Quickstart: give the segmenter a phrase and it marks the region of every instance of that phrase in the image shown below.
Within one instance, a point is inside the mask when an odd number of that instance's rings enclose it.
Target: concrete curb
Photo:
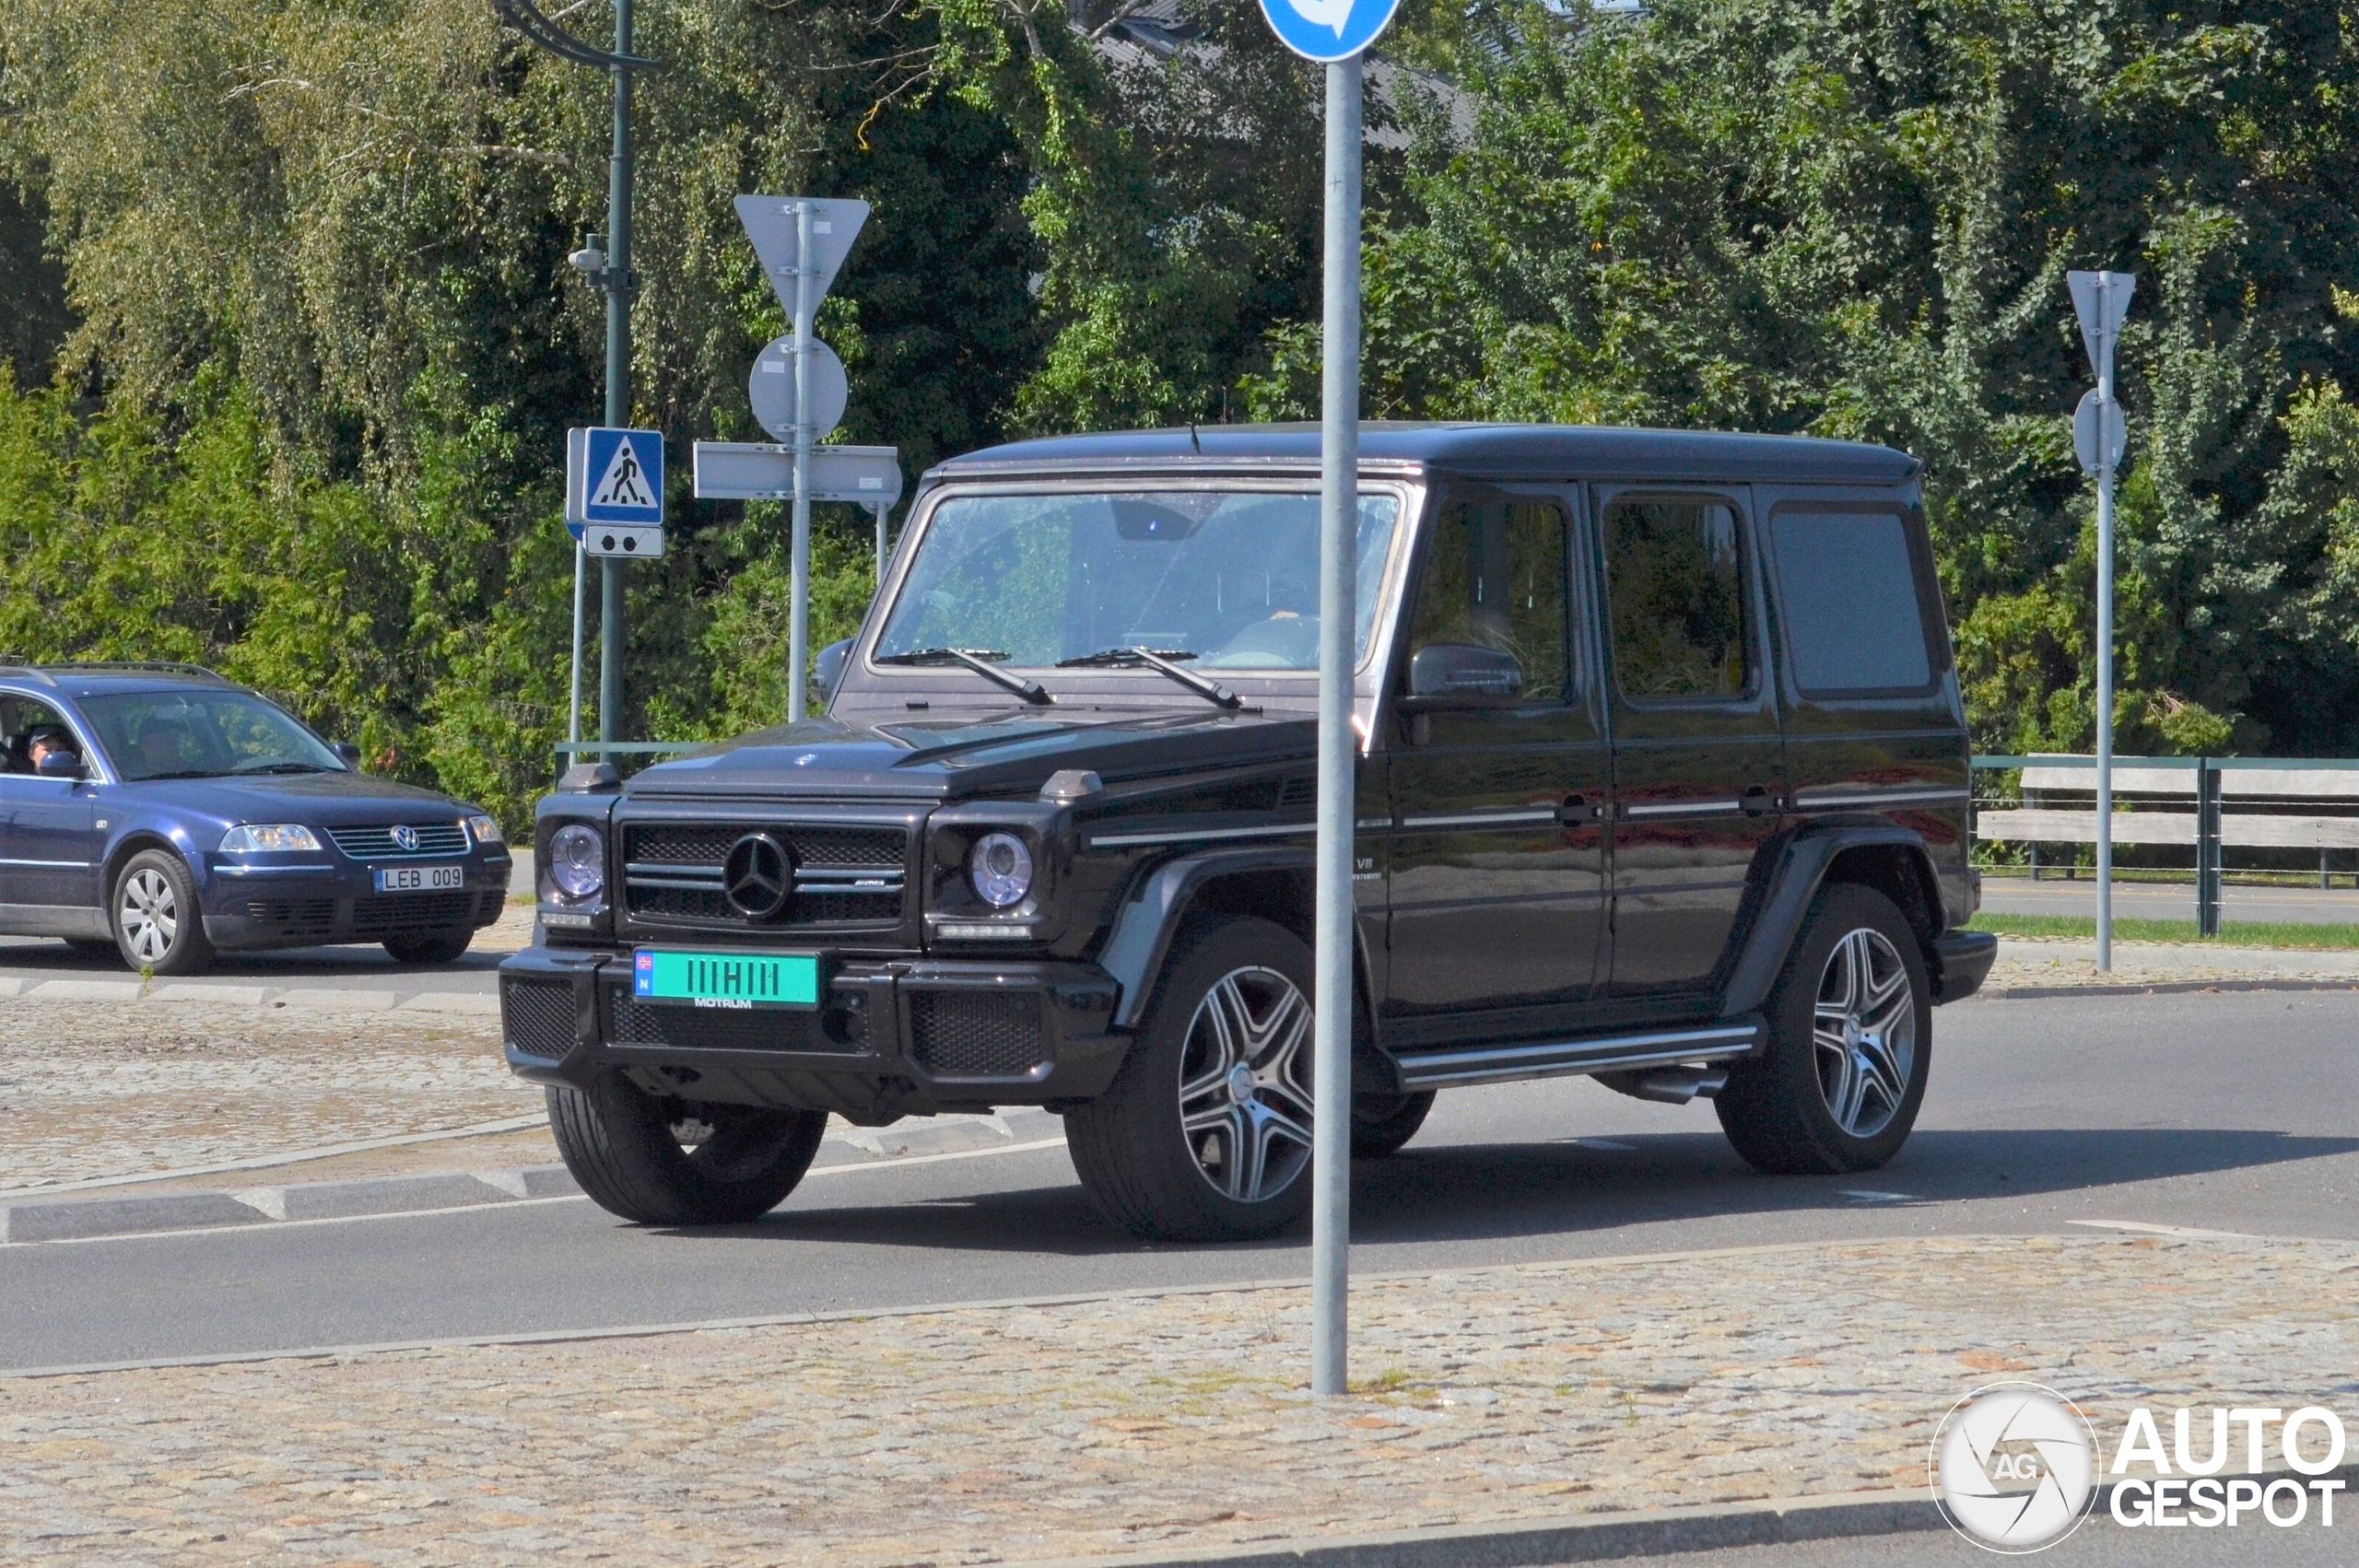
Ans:
[[[263,1223],[363,1217],[499,1205],[523,1199],[572,1196],[581,1190],[562,1165],[475,1174],[452,1173],[253,1188],[239,1191],[19,1201],[0,1205],[0,1245],[125,1237]]]
[[[1544,1522],[1520,1521],[1492,1526],[1446,1527],[1345,1538],[1317,1538],[1194,1550],[1168,1550],[1029,1563],[1026,1568],[1524,1568],[1940,1530],[1947,1524],[1928,1492],[1910,1491],[1840,1494],[1577,1516]],[[2314,1477],[2298,1477],[2284,1469],[2227,1479],[2341,1480],[2346,1489],[2359,1487],[2359,1462]],[[2100,1484],[2089,1517],[2107,1512],[2115,1483]]]
[[[439,1012],[493,1019],[500,1015],[498,994],[486,991],[428,990],[405,996],[397,990],[320,986],[262,986],[175,981],[145,982],[135,978],[33,978],[0,976],[0,1000],[18,1000],[84,1003],[208,1003],[222,1007],[299,1009],[322,1012]]]
[[[166,1231],[182,1231],[261,1223],[265,1216],[227,1193],[205,1192],[105,1199],[19,1203],[0,1206],[0,1244],[44,1242]]]
[[[2224,979],[1988,987],[1976,994],[1998,1000],[2029,1000],[2215,992],[2340,992],[2359,990],[2359,977],[2333,979]]]
[[[512,1201],[517,1194],[466,1173],[450,1173],[254,1188],[232,1194],[237,1200],[276,1221],[334,1219],[477,1206]],[[523,1172],[515,1172],[518,1186],[523,1186]]]

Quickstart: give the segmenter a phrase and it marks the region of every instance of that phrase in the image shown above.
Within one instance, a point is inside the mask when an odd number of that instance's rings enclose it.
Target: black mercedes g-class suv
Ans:
[[[815,660],[827,713],[648,768],[620,787],[607,767],[578,767],[537,812],[539,943],[501,965],[506,1059],[547,1092],[562,1156],[592,1198],[627,1219],[671,1225],[751,1220],[797,1185],[833,1111],[858,1124],[1021,1104],[1062,1113],[1075,1168],[1108,1213],[1140,1235],[1173,1239],[1263,1235],[1304,1211],[1312,1116],[1309,1012],[1319,442],[1315,428],[1229,427],[1040,439],[983,451],[930,472],[860,636]],[[1375,1158],[1409,1140],[1441,1087],[1579,1073],[1654,1101],[1709,1097],[1738,1152],[1765,1172],[1856,1172],[1887,1161],[1911,1129],[1930,1071],[1931,1005],[1971,993],[1993,962],[1994,939],[1969,932],[1968,745],[1912,458],[1875,446],[1799,439],[1575,427],[1370,424],[1360,468],[1353,1152]]]

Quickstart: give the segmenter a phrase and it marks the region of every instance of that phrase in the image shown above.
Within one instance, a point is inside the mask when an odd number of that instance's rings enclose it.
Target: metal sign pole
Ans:
[[[1352,724],[1356,629],[1362,169],[1362,59],[1357,53],[1326,66],[1325,233],[1321,474],[1320,598],[1314,998],[1313,1304],[1312,1391],[1317,1398],[1340,1397],[1347,1391],[1347,1316],[1354,942],[1352,900],[1357,750]]]
[[[874,581],[876,592],[881,591],[888,559],[887,518],[887,508],[882,505],[873,507],[875,534],[876,564]]]
[[[609,200],[609,250],[606,266],[606,310],[605,423],[609,427],[628,425],[630,405],[628,317],[632,158],[631,136],[632,69],[618,64],[613,67],[615,80]],[[617,741],[622,708],[625,638],[624,566],[621,560],[608,556],[602,563],[600,742]],[[616,55],[628,58],[632,45],[632,0],[615,0]]]
[[[2101,973],[2111,970],[2111,947],[2113,683],[2114,461],[2108,444],[2100,440],[2097,507],[2096,814],[2096,966]],[[2096,387],[2101,431],[2114,395],[2114,335],[2109,327],[2100,336]],[[2111,322],[2111,274],[2099,273],[2096,284],[2100,322]]]
[[[583,545],[577,540],[575,555],[572,618],[571,660],[569,680],[569,742],[578,743],[581,740],[584,592],[586,558]]]
[[[793,322],[796,421],[793,430],[794,463],[794,493],[792,520],[789,694],[787,715],[791,722],[807,716],[807,691],[810,498],[809,471],[813,437],[811,422],[813,213],[810,202],[798,203],[796,216],[797,248],[796,305]]]

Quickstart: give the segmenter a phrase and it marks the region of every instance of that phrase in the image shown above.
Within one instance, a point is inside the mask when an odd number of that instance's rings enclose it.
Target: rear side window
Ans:
[[[1551,502],[1498,499],[1452,500],[1444,507],[1430,544],[1413,623],[1411,651],[1438,644],[1474,644],[1513,655],[1522,671],[1527,703],[1563,702],[1569,688],[1567,600],[1567,567],[1566,514]]]
[[[1606,509],[1604,521],[1616,678],[1624,696],[1636,700],[1731,697],[1754,688],[1753,645],[1746,603],[1742,537],[1734,509],[1723,501],[1685,497],[1617,499]]]
[[[1795,682],[1806,694],[1835,694],[1926,689],[1931,673],[1919,596],[1903,519],[1890,512],[1820,512],[1780,510],[1771,521],[1771,540]]]

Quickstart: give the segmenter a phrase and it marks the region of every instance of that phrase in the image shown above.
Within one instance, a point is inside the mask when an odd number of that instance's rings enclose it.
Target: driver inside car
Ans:
[[[32,730],[27,737],[26,749],[29,770],[37,773],[45,758],[53,755],[74,754],[76,748],[71,735],[59,725],[41,725]]]

